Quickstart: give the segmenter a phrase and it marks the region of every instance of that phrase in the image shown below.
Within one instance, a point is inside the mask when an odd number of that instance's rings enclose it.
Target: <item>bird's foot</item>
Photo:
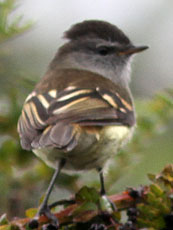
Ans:
[[[36,215],[29,223],[29,227],[32,229],[38,228],[39,224],[38,220],[41,215],[45,215],[49,220],[49,223],[42,226],[42,229],[45,230],[57,230],[59,227],[59,222],[57,218],[51,211],[48,205],[42,205],[39,209],[39,210]]]
[[[117,211],[117,207],[116,206],[106,195],[102,195],[100,199],[100,207],[102,211],[106,211],[110,213],[115,212]]]
[[[59,222],[57,218],[51,211],[48,205],[43,205],[45,206],[41,206],[38,212],[38,214],[39,216],[44,215],[51,221],[51,223],[57,226],[59,226]]]

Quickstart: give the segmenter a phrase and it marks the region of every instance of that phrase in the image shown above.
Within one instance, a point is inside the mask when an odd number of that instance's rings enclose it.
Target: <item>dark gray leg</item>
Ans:
[[[117,209],[114,203],[113,203],[107,198],[106,193],[104,182],[104,178],[102,168],[99,168],[98,170],[100,179],[100,183],[101,187],[100,192],[101,196],[106,197],[106,198],[109,202],[111,206],[113,211],[116,211]]]
[[[45,215],[55,223],[58,224],[58,220],[57,219],[51,212],[48,205],[48,200],[52,191],[54,185],[57,177],[58,177],[61,171],[61,170],[65,164],[65,159],[63,159],[59,162],[59,166],[55,171],[48,187],[47,191],[46,191],[44,199],[41,205],[37,214],[37,216],[39,216],[43,214]]]
[[[102,168],[100,168],[98,169],[100,180],[100,184],[101,186],[100,193],[102,196],[106,194],[104,183],[104,180]]]

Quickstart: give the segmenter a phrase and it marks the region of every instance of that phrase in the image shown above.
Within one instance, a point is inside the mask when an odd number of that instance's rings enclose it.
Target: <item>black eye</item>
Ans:
[[[105,46],[101,46],[97,48],[97,52],[101,55],[104,56],[108,55],[110,50],[109,49],[109,48]]]

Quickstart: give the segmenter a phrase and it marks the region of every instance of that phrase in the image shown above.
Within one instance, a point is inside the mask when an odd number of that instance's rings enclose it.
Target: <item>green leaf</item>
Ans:
[[[95,204],[91,202],[86,202],[84,203],[75,210],[75,213],[79,213],[89,211],[97,211],[98,210],[98,206]]]
[[[5,0],[2,2],[0,2],[0,42],[4,42],[11,38],[24,32],[30,28],[33,24],[34,23],[30,22],[23,24],[22,21],[22,15],[20,15],[16,17],[11,20],[11,15],[16,8],[17,8],[16,1],[17,0]]]
[[[8,230],[20,230],[19,226],[15,225],[16,224],[12,224],[10,225]]]
[[[0,218],[0,226],[5,225],[7,225],[9,222],[7,218],[6,212],[5,214],[3,214]]]
[[[2,225],[1,227],[0,225],[0,230],[10,230],[10,225]]]
[[[80,189],[78,193],[76,195],[76,201],[79,202],[83,202],[87,201],[89,202],[98,203],[100,196],[100,195],[96,190],[95,188],[90,188],[86,186],[84,186],[84,187]]]
[[[36,208],[29,208],[31,209],[27,209],[25,212],[26,217],[31,218],[33,218],[37,213],[38,209]]]
[[[149,174],[151,173],[147,174],[148,178],[153,182],[155,182],[156,178],[157,177],[153,174]]]
[[[18,226],[14,224],[6,224],[8,225],[4,225],[0,226],[0,230],[20,230],[19,226]]]

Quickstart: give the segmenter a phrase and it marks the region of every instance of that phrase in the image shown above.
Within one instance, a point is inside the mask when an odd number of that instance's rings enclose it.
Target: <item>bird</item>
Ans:
[[[105,21],[99,20],[86,20],[71,26],[64,34],[66,41],[58,50],[48,67],[48,70],[26,99],[18,122],[18,131],[22,148],[26,150],[31,151],[44,161],[47,165],[55,170],[52,178],[42,203],[37,214],[40,215],[45,215],[58,223],[51,212],[48,205],[48,201],[56,179],[59,175],[62,169],[78,171],[82,171],[96,169],[100,176],[101,187],[100,192],[102,196],[106,195],[104,183],[103,170],[108,163],[125,144],[130,140],[133,135],[136,124],[136,115],[132,95],[129,86],[131,71],[131,64],[134,54],[146,50],[149,46],[135,46],[127,36],[115,25]]]

